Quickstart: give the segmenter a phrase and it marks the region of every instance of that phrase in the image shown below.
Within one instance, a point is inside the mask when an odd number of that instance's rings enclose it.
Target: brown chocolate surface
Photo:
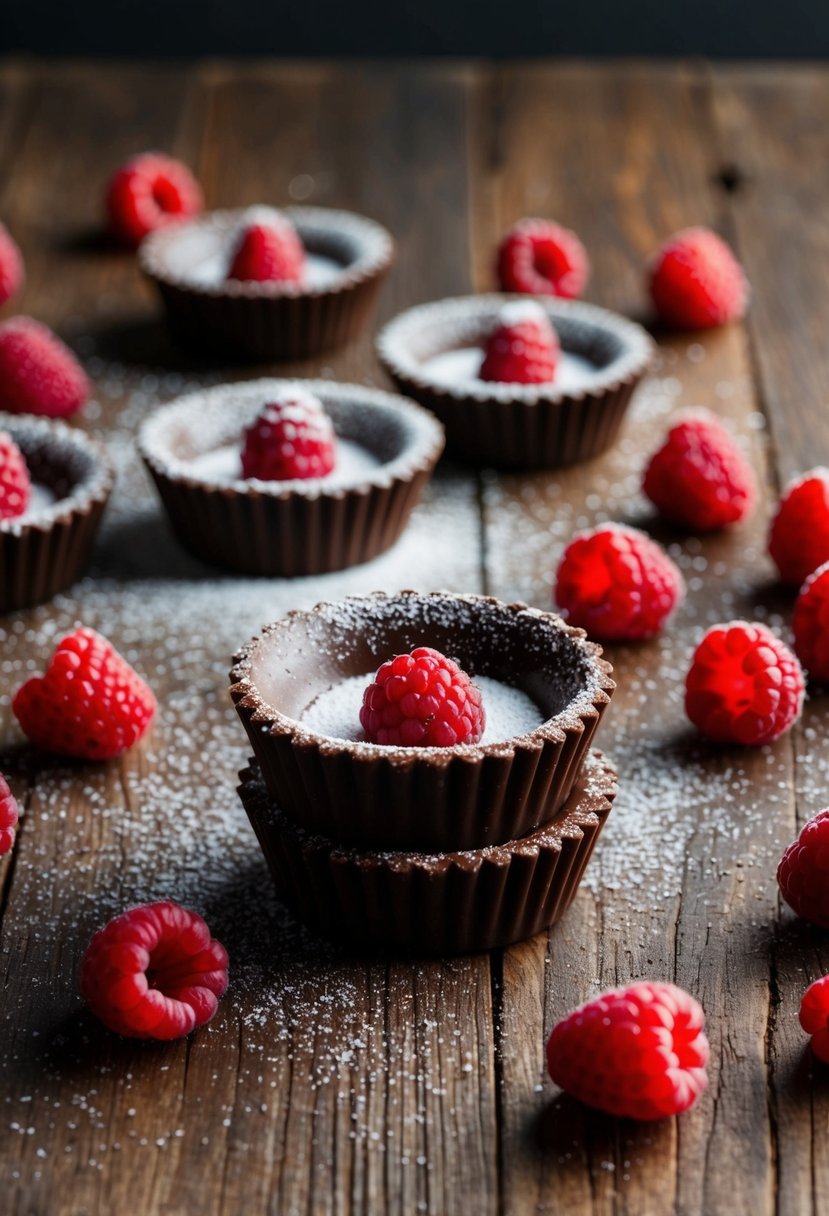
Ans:
[[[444,300],[410,309],[396,317],[381,332],[376,343],[379,357],[399,388],[435,413],[446,427],[448,447],[453,454],[471,463],[516,469],[553,468],[586,460],[608,448],[616,438],[634,390],[645,373],[652,357],[653,345],[645,330],[634,322],[596,306],[554,299],[538,300],[558,332],[563,349],[586,359],[596,367],[596,374],[584,387],[564,389],[553,380],[548,384],[519,385],[475,380],[448,384],[431,376],[425,365],[435,355],[463,347],[482,345],[506,302],[527,297],[481,295]]]
[[[347,940],[360,947],[378,946],[427,954],[456,954],[492,949],[529,937],[557,921],[572,901],[617,790],[615,771],[600,752],[590,752],[557,821],[519,840],[477,850],[445,853],[373,852],[350,849],[298,827],[270,797],[259,768],[255,764],[241,774],[240,796],[269,865],[280,897],[308,926],[326,936]]]
[[[55,495],[55,502],[27,519],[0,521],[0,613],[41,604],[77,581],[86,569],[97,530],[113,486],[114,474],[110,460],[103,447],[59,421],[0,413],[0,429],[9,433],[24,455],[32,480],[48,488]]]
[[[600,648],[554,614],[481,596],[406,591],[392,596],[380,592],[289,614],[241,650],[231,674],[231,695],[250,739],[270,795],[286,813],[311,831],[365,847],[429,850],[476,848],[522,837],[557,816],[569,796],[591,740],[615,686]],[[431,645],[456,660],[469,674],[489,676],[523,690],[539,707],[546,720],[530,733],[507,741],[442,748],[399,748],[329,738],[310,731],[298,719],[316,696],[348,677],[373,672],[386,658],[419,645]]]

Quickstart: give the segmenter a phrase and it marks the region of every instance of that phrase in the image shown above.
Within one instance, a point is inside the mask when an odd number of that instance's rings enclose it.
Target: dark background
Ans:
[[[829,0],[627,0],[387,0],[143,0],[0,0],[0,50],[47,52],[183,55],[227,54],[308,55],[444,54],[453,55],[704,55],[716,57],[822,57],[829,54]]]

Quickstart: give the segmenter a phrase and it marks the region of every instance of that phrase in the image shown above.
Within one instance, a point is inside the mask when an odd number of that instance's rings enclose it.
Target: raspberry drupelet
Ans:
[[[481,380],[525,384],[547,383],[554,379],[560,353],[559,339],[545,310],[536,301],[526,300],[507,304],[501,309],[495,326],[487,341],[480,373]]]
[[[646,639],[659,633],[682,599],[685,585],[680,571],[664,551],[642,531],[617,524],[605,524],[591,531],[577,535],[566,548],[556,575],[555,600],[570,623],[585,629],[589,636],[602,641],[633,641]]]
[[[547,1062],[551,1079],[574,1098],[610,1114],[640,1120],[653,1120],[678,1114],[690,1108],[707,1086],[708,1043],[704,1031],[704,1015],[699,1003],[684,990],[667,983],[639,983],[605,993],[574,1011],[554,1027],[547,1044]]]
[[[263,480],[282,480],[320,478],[333,471],[336,461],[336,439],[333,425],[318,399],[300,388],[285,393],[278,401],[266,404],[252,425],[246,430],[242,455],[243,477]]]
[[[364,692],[360,718],[366,741],[391,746],[429,746],[446,747],[479,742],[485,729],[485,714],[480,691],[470,678],[456,663],[430,647],[417,647],[410,654],[398,655],[381,665],[373,681]]]
[[[718,326],[740,318],[745,314],[748,301],[748,286],[743,270],[726,242],[714,232],[704,227],[695,227],[676,232],[664,245],[652,261],[649,278],[650,292],[658,317],[673,328],[695,330]]]
[[[790,729],[801,713],[804,695],[803,674],[797,659],[787,646],[763,624],[735,621],[713,627],[706,632],[696,649],[686,679],[685,706],[687,715],[700,732],[716,742],[758,746],[773,742]]]
[[[80,990],[91,1011],[111,1030],[123,1036],[146,1039],[169,1040],[183,1036],[212,1020],[228,982],[228,956],[223,946],[211,936],[209,927],[201,917],[167,900],[130,909],[111,921],[93,937],[81,961]]]
[[[180,161],[159,153],[147,152],[133,157],[115,173],[109,184],[106,197],[106,208],[110,229],[116,238],[129,246],[137,247],[148,234],[169,225],[196,216],[202,209],[203,203],[201,189],[189,168]]]
[[[13,711],[29,740],[43,750],[80,759],[100,761],[113,758],[134,745],[148,730],[156,711],[156,700],[148,685],[103,637],[91,629],[80,627],[59,642],[44,675],[30,678],[17,690],[12,703]]]
[[[551,221],[537,218],[527,218],[519,221],[503,237],[497,253],[497,277],[502,290],[541,296],[554,296],[574,299],[580,297],[586,287],[590,269],[588,256],[582,243],[574,232]]]

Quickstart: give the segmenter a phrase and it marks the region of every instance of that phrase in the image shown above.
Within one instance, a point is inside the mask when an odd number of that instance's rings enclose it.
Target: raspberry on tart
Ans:
[[[673,1116],[690,1108],[707,1086],[708,1042],[704,1032],[704,1013],[697,1000],[673,984],[646,982],[606,992],[574,1011],[555,1026],[547,1042],[547,1065],[552,1080],[573,1097],[587,1105],[614,1115],[639,1120],[653,1120]]]
[[[574,299],[582,295],[589,276],[589,260],[583,244],[574,232],[549,220],[529,218],[520,220],[503,237],[497,253],[497,274],[500,287],[505,291]]]
[[[480,691],[465,672],[453,661],[431,647],[417,647],[408,654],[398,655],[382,664],[364,694],[360,717],[366,740],[380,745],[415,747],[449,747],[466,743],[477,743],[483,735],[486,718]]]
[[[708,629],[695,651],[686,679],[685,706],[688,717],[701,733],[717,742],[756,746],[772,743],[788,730],[800,716],[804,695],[804,679],[797,657],[763,624],[734,621]]]
[[[304,246],[294,226],[288,218],[273,208],[250,208],[246,214],[242,229],[237,237],[232,251],[227,277],[233,280],[261,282],[279,282],[300,283],[304,280],[306,259]]]
[[[749,291],[744,272],[726,242],[714,232],[704,227],[694,227],[677,232],[665,243],[654,258],[649,271],[649,287],[652,300],[661,321],[675,328],[693,330],[719,326],[742,317],[747,309]]]
[[[45,674],[28,679],[13,696],[12,707],[23,731],[34,745],[46,751],[81,759],[100,761],[114,758],[135,744],[148,730],[156,711],[156,701],[151,689],[105,638],[90,628],[80,627],[65,637],[56,648]]]
[[[605,524],[575,537],[566,548],[557,571],[554,597],[569,623],[585,629],[588,635],[602,641],[637,641],[655,636],[662,630],[684,595],[684,581],[678,567],[654,541],[640,530],[617,524]]]
[[[804,1031],[811,1036],[811,1047],[818,1059],[825,1063],[829,1063],[829,976],[824,976],[809,986],[802,999],[799,1014],[800,1023]]]
[[[115,173],[109,184],[106,197],[106,207],[111,231],[122,242],[136,248],[148,234],[196,215],[201,211],[203,204],[200,186],[187,166],[175,159],[159,153],[149,152],[133,157]]]
[[[0,323],[0,404],[4,410],[14,414],[25,413],[57,417],[66,417],[78,411],[90,397],[91,387],[86,374],[72,352],[48,327],[29,317],[17,316]]]
[[[523,384],[547,383],[554,379],[560,352],[558,337],[545,310],[535,301],[510,302],[501,309],[494,328],[487,340],[480,375],[481,380]]]
[[[30,502],[32,487],[28,467],[24,456],[8,432],[0,430],[0,520],[17,518],[25,513]]]
[[[4,225],[0,222],[0,307],[18,293],[24,283],[25,273],[23,258],[19,248]]]
[[[213,937],[203,918],[169,900],[132,908],[114,919],[93,937],[80,963],[80,990],[90,1009],[107,1028],[122,1036],[166,1041],[187,1035],[211,1020],[228,985],[228,953]]]
[[[829,929],[829,809],[820,812],[804,825],[795,841],[787,847],[778,865],[777,878],[781,893],[786,902],[798,916],[824,929]]]
[[[255,421],[245,430],[242,454],[242,473],[245,478],[267,481],[278,480],[299,480],[324,477],[334,469],[336,458],[336,439],[333,425],[320,400],[308,391],[299,388],[285,391],[277,400],[265,405]]]
[[[829,684],[829,562],[825,562],[809,575],[802,587],[795,603],[792,621],[795,653],[812,680],[818,683]]]
[[[0,774],[0,857],[10,852],[14,844],[16,829],[19,817],[19,809],[16,800],[12,794],[7,782],[2,774]]]
[[[664,518],[686,528],[703,532],[719,529],[745,518],[753,508],[757,493],[755,477],[749,464],[722,423],[710,411],[699,409],[688,412],[670,428],[663,443],[650,459],[643,477],[643,491]]]
[[[829,469],[818,467],[804,474],[789,484],[785,490],[771,525],[769,537],[769,552],[777,567],[782,581],[790,585],[801,585],[810,574],[829,559]]]

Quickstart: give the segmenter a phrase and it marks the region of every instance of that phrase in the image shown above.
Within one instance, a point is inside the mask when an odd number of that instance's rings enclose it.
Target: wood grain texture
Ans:
[[[50,605],[0,621],[0,757],[26,807],[16,850],[0,867],[0,1174],[6,1209],[17,1216],[273,1214],[557,1214],[817,1216],[829,1205],[829,1093],[795,1020],[802,989],[829,966],[827,942],[779,907],[775,862],[798,825],[826,802],[829,718],[816,695],[794,736],[758,753],[706,749],[685,726],[680,683],[700,628],[718,619],[755,615],[785,630],[791,602],[775,591],[764,538],[777,484],[829,455],[826,411],[829,251],[823,214],[829,74],[820,69],[758,71],[637,65],[207,64],[200,66],[0,63],[0,214],[22,242],[30,278],[19,307],[57,326],[86,358],[98,392],[82,424],[111,444],[120,480],[90,578]],[[696,337],[659,335],[660,359],[614,452],[566,474],[500,477],[444,467],[396,550],[366,567],[316,580],[231,580],[178,550],[131,448],[133,431],[157,403],[192,385],[237,377],[240,370],[181,359],[171,347],[131,258],[100,240],[100,188],[117,161],[146,146],[169,150],[193,163],[211,206],[290,201],[355,208],[390,226],[400,255],[380,305],[383,318],[414,302],[490,286],[493,243],[522,214],[551,214],[580,231],[594,262],[589,298],[637,317],[646,311],[641,263],[670,230],[709,222],[734,241],[754,286],[748,324]],[[408,585],[479,590],[548,607],[555,562],[573,531],[607,517],[643,525],[669,546],[688,579],[688,599],[663,640],[611,650],[620,685],[600,740],[619,766],[623,789],[575,907],[552,933],[493,956],[427,963],[349,954],[309,938],[277,904],[233,786],[247,748],[225,692],[229,655],[267,620],[325,597]],[[640,978],[676,979],[704,1002],[712,1041],[711,1091],[682,1119],[644,1128],[594,1115],[557,1094],[544,1076],[543,1041],[555,1019],[602,988]],[[92,931],[128,903],[167,895],[202,910],[232,954],[232,986],[213,1025],[187,1042],[162,1047],[122,1043],[103,1033],[84,1012],[75,990],[76,962]],[[26,750],[8,712],[11,692],[79,619],[104,631],[147,675],[162,701],[159,722],[144,745],[111,766],[53,766]],[[700,541],[658,527],[637,491],[642,461],[677,408],[703,403],[727,418],[753,460],[763,493],[756,516],[731,534]],[[349,349],[288,371],[382,384],[369,336]]]

